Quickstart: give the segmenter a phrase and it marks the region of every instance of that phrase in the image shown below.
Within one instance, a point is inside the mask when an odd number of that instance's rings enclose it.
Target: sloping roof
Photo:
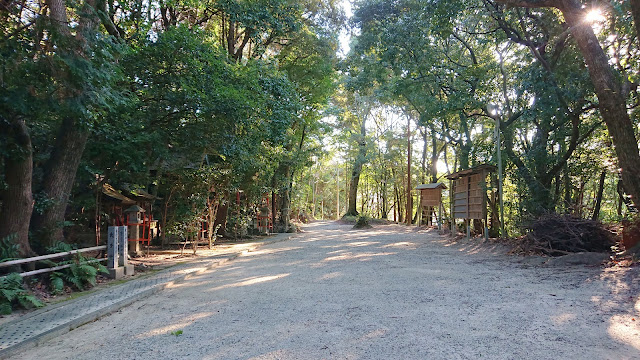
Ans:
[[[459,171],[446,176],[446,178],[450,180],[454,180],[459,178],[463,176],[466,176],[475,174],[479,173],[483,171],[493,172],[497,170],[497,167],[493,165],[487,164],[483,164],[469,169]]]
[[[432,183],[430,184],[422,184],[417,186],[416,188],[417,190],[430,189],[436,189],[438,188],[447,189],[446,185],[443,183]]]
[[[104,183],[102,187],[102,193],[116,200],[118,200],[122,202],[122,204],[126,205],[130,205],[135,204],[135,201],[123,195],[116,190],[109,184]]]
[[[129,192],[136,197],[142,198],[146,200],[149,200],[162,199],[158,197],[151,194],[150,194],[144,190],[140,189],[136,189]]]

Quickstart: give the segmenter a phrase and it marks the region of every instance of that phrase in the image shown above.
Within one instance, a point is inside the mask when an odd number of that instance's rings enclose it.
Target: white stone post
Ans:
[[[118,228],[119,248],[118,246],[119,254],[119,262],[118,260],[119,265],[123,267],[125,275],[134,275],[134,266],[128,263],[128,226],[119,226]]]
[[[107,251],[108,257],[107,266],[109,273],[110,277],[114,279],[121,279],[124,275],[124,268],[119,266],[119,235],[118,227],[114,226],[110,226],[108,229],[108,236]]]

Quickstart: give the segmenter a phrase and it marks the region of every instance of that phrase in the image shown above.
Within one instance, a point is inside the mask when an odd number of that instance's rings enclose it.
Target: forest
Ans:
[[[418,185],[445,181],[446,175],[483,164],[499,165],[504,174],[492,173],[487,199],[492,237],[518,237],[528,234],[531,222],[554,213],[601,222],[613,230],[623,224],[640,233],[636,220],[640,196],[639,108],[640,2],[635,0],[588,1],[568,0],[355,0],[350,3],[333,0],[139,0],[29,1],[1,0],[0,62],[0,241],[3,259],[24,257],[51,252],[59,243],[104,245],[106,228],[118,221],[129,199],[144,205],[146,213],[158,222],[157,246],[206,234],[211,242],[219,226],[221,235],[234,239],[249,234],[260,208],[264,208],[276,232],[297,231],[293,220],[332,219],[358,215],[415,225],[419,210]]]

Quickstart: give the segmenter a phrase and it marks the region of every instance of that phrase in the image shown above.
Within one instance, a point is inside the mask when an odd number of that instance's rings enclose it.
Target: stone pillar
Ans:
[[[109,272],[109,276],[114,279],[121,279],[124,275],[124,268],[119,265],[119,234],[118,227],[110,226],[108,229],[108,235],[107,252],[108,256],[107,267]]]
[[[118,265],[124,268],[125,275],[134,275],[134,269],[133,265],[128,264],[128,230],[127,226],[118,226],[118,241],[119,244],[118,249]]]

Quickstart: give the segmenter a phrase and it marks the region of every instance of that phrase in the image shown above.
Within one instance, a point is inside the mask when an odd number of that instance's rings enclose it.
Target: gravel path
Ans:
[[[332,222],[316,222],[289,241],[265,246],[213,270],[195,276],[147,299],[30,350],[16,358],[29,359],[421,359],[640,359],[640,269],[562,268],[537,267],[522,257],[507,256],[500,246],[479,245],[477,240],[454,243],[436,233],[395,225],[380,226],[360,232]],[[179,336],[170,334],[182,330]]]

